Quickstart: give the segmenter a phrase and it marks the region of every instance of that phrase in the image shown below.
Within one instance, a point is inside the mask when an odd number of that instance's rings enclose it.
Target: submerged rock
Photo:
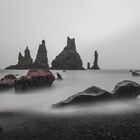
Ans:
[[[99,52],[95,51],[94,56],[94,61],[93,66],[89,69],[99,70],[100,69],[98,65],[98,53]]]
[[[123,81],[117,84],[116,85],[113,91],[113,93],[116,97],[117,98],[121,98],[125,99],[130,98],[136,98],[139,94],[140,96],[140,85],[135,82],[126,80],[124,81]]]
[[[132,76],[140,76],[140,72],[139,74],[137,71],[130,70],[130,71],[132,74]]]
[[[63,80],[62,75],[61,77],[60,73],[57,72],[57,79],[59,80]]]
[[[70,105],[81,104],[85,104],[94,103],[107,100],[111,100],[114,99],[113,93],[112,95],[111,93],[107,91],[94,86],[91,87],[87,89],[72,96],[71,96],[65,100],[53,105],[51,105],[55,108],[60,107],[64,107]]]
[[[13,87],[14,87],[15,83],[15,79],[16,81],[17,79],[14,75],[10,74],[5,75],[2,79],[1,77],[0,84],[0,90],[7,89]]]
[[[62,69],[69,70],[83,70],[84,68],[83,69],[83,64],[80,56],[77,52],[75,43],[75,39],[70,39],[68,36],[67,41],[67,45],[61,53],[57,56],[56,57],[52,62],[52,69],[60,69],[64,70]]]
[[[53,82],[55,79],[54,75],[48,70],[29,70],[26,76],[23,76],[16,80],[15,83],[15,91],[22,91],[34,88],[45,86],[51,86]]]

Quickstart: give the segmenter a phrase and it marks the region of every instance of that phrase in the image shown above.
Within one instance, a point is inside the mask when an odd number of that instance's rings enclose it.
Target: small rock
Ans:
[[[60,73],[57,72],[57,79],[59,80],[63,80],[62,75],[61,77]]]

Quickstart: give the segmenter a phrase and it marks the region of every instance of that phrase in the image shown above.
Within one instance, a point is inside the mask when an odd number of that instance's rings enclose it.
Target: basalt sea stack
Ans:
[[[42,44],[40,44],[38,50],[36,58],[34,64],[34,68],[49,68],[48,62],[47,53],[45,42],[43,39]]]
[[[96,50],[94,54],[94,60],[93,65],[90,69],[90,63],[88,61],[87,65],[87,69],[100,70],[100,69],[98,65],[98,52]]]
[[[18,58],[18,63],[16,65],[12,65],[6,68],[7,69],[48,69],[49,67],[48,63],[47,52],[45,42],[43,39],[42,44],[40,44],[38,50],[35,61],[33,63],[33,61],[30,54],[30,51],[27,46],[26,50],[25,48],[24,57],[21,53],[20,51]]]
[[[56,57],[52,62],[52,69],[58,69],[73,70],[83,70],[84,68],[83,69],[83,64],[80,56],[77,52],[75,43],[75,39],[70,39],[68,36],[67,41],[67,45],[59,55],[57,56]]]
[[[7,69],[28,69],[32,67],[33,65],[33,61],[30,54],[30,50],[27,48],[29,47],[27,47],[24,52],[24,56],[20,53],[22,52],[19,52],[18,61],[19,62],[15,65],[12,65],[6,68]]]

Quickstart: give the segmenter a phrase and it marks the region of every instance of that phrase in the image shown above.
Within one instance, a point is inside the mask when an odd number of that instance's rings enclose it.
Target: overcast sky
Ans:
[[[43,38],[46,42],[46,47],[47,45],[49,63],[51,64],[52,59],[61,52],[66,44],[66,37],[69,36],[76,39],[77,50],[81,56],[85,67],[87,62],[93,63],[94,54],[94,50],[97,50],[99,53],[99,64],[102,69],[123,69],[140,68],[140,0],[0,0],[0,68],[2,69],[12,64],[16,64],[19,51],[23,52],[27,45],[31,51],[31,54],[34,60],[35,58],[38,46]]]

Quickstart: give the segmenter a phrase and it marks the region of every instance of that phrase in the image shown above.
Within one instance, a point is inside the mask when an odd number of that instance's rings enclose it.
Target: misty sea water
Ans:
[[[52,105],[69,97],[70,96],[75,94],[88,88],[92,86],[96,86],[111,92],[117,83],[122,81],[125,80],[131,80],[136,82],[140,84],[140,77],[132,77],[131,71],[130,73],[129,70],[107,70],[94,71],[92,70],[74,71],[66,70],[68,71],[64,72],[61,70],[52,70],[53,73],[56,77],[56,72],[59,72],[62,76],[64,80],[55,80],[52,87],[50,88],[37,89],[20,94],[16,94],[14,90],[14,89],[3,92],[1,92],[0,97],[0,112],[3,111],[32,111],[39,111],[46,112],[50,110]],[[0,70],[0,78],[7,74],[13,74],[17,77],[19,77],[26,74],[27,70]]]

